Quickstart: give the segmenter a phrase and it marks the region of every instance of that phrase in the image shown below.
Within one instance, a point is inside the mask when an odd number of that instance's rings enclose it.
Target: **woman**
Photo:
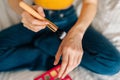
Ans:
[[[117,73],[120,69],[120,58],[119,51],[117,51],[115,47],[104,37],[99,33],[89,26],[93,19],[96,13],[97,5],[97,0],[83,0],[82,2],[83,4],[81,12],[81,15],[77,18],[74,8],[72,5],[73,0],[67,1],[69,0],[62,0],[58,1],[54,0],[51,1],[47,0],[35,0],[35,3],[39,4],[41,6],[33,6],[39,13],[42,16],[47,18],[53,22],[62,29],[68,32],[66,37],[64,38],[62,42],[58,39],[56,35],[52,32],[49,29],[45,28],[48,23],[48,22],[42,20],[38,20],[26,12],[21,10],[21,9],[18,5],[20,0],[9,0],[9,2],[11,6],[17,13],[22,14],[22,21],[23,25],[21,24],[16,25],[9,28],[0,32],[0,55],[1,53],[0,60],[0,71],[6,71],[13,70],[22,69],[26,68],[32,70],[41,70],[45,69],[45,70],[50,68],[54,66],[52,64],[56,65],[60,62],[58,61],[61,60],[61,66],[58,77],[60,77],[64,78],[66,74],[67,74],[75,68],[80,65],[92,71],[97,73],[111,75]],[[62,5],[63,1],[65,3],[69,2],[69,4],[66,4]],[[44,1],[45,1],[49,2],[49,4],[45,4]],[[55,57],[55,62],[54,59],[54,55]],[[62,55],[62,59],[60,58]],[[56,3],[57,5],[54,4]]]

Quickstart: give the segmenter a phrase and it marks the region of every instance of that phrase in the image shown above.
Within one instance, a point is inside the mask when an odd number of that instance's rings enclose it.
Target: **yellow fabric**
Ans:
[[[72,4],[74,0],[34,0],[35,4],[39,5],[46,9],[51,9],[56,10],[65,9],[72,5]]]

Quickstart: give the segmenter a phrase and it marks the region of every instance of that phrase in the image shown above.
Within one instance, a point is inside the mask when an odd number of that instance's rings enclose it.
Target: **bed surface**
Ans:
[[[73,80],[120,80],[120,73],[113,76],[105,76],[96,74],[89,71],[81,67],[79,67],[77,68],[70,73],[70,77],[71,76]],[[43,73],[45,71],[36,71],[22,70],[23,71],[9,72],[4,72],[0,73],[0,80],[32,80],[37,76]]]

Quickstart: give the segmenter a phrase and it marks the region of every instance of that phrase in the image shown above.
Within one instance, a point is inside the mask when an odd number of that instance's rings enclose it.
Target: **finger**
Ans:
[[[38,11],[41,16],[45,17],[45,15],[44,11],[42,7],[38,7],[37,11]]]
[[[30,30],[35,32],[33,28],[32,30],[32,27],[26,24],[22,24],[25,25],[23,26]]]
[[[37,25],[41,26],[49,24],[48,22],[43,20],[39,20],[35,19],[32,23],[33,25]]]
[[[29,30],[33,29],[33,25],[31,25],[24,17],[21,22],[23,23],[24,27],[31,29]]]
[[[25,27],[30,30],[35,31],[33,32],[38,32],[40,30],[45,28],[47,26],[33,26],[29,25],[27,22],[23,24],[24,26]]]
[[[29,25],[23,24],[24,27],[29,28],[27,26]]]
[[[68,56],[69,55],[65,54],[63,56],[62,62],[59,73],[58,74],[58,78],[62,78],[61,77],[65,70],[67,66],[68,62]]]
[[[24,24],[28,24],[28,21],[24,18],[22,18],[21,22]]]
[[[27,18],[22,18],[22,21],[21,22],[32,26],[45,26],[49,23],[45,21],[42,21],[35,19],[32,24],[27,20],[25,19]],[[44,28],[45,27],[43,27],[43,28]]]
[[[61,47],[59,47],[58,52],[56,54],[55,58],[54,65],[57,65],[59,62],[62,52],[61,51]]]
[[[67,72],[62,75],[62,79],[66,77],[66,75],[74,69],[75,68],[72,68],[68,69],[70,70],[66,69]]]
[[[80,57],[79,55],[77,61],[78,65],[80,65],[82,58],[81,54]]]
[[[32,7],[35,9],[36,9],[41,16],[45,17],[45,14],[43,8],[40,6],[36,5]]]
[[[35,32],[39,32],[38,31],[45,28],[47,26],[45,25],[36,25],[30,24],[27,20],[26,21],[24,17],[21,22],[25,24],[24,27],[25,27]]]
[[[22,17],[26,19],[29,23],[30,24],[32,24],[34,21],[35,20],[34,17],[33,17],[28,13],[25,11],[22,13]]]
[[[47,25],[49,23],[46,21],[38,20],[31,16],[29,13],[26,12],[22,13],[22,16],[24,20],[25,23],[27,21],[28,24],[32,26],[37,25],[37,26],[40,25],[40,26]]]
[[[83,52],[84,53],[82,49],[81,52],[80,50],[78,54],[80,54],[78,57],[77,61],[78,65],[80,64],[83,56]]]
[[[37,32],[45,28],[47,26],[34,26],[33,28],[35,32]]]
[[[76,62],[73,60],[75,60],[74,56],[69,56],[69,62],[65,71],[62,76],[63,79],[69,72],[71,72],[74,67],[73,63]]]
[[[27,20],[26,21],[24,17],[21,22],[23,23],[24,27],[29,28],[31,31],[31,28],[29,24],[30,24]]]

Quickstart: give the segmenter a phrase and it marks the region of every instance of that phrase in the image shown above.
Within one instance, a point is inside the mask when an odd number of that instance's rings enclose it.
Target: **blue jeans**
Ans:
[[[24,27],[22,23],[15,25],[0,32],[0,71],[7,71],[24,69],[35,70],[47,70],[53,67],[54,58],[59,46],[61,42],[57,36],[57,35],[47,28],[36,33],[31,31]],[[96,73],[110,75],[117,73],[120,69],[120,52],[102,35],[90,26],[86,31],[83,38],[82,43],[84,53],[81,64],[79,65],[81,66]],[[69,9],[57,11],[53,11],[45,10],[46,17],[53,22],[62,29],[68,32],[70,28],[74,25],[77,19],[77,17],[73,6],[69,8]]]

